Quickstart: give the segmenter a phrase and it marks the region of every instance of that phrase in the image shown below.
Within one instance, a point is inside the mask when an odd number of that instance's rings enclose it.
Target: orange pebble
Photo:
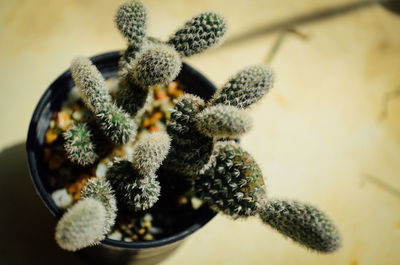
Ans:
[[[72,194],[75,200],[78,200],[80,197],[81,191],[83,187],[87,182],[89,179],[95,177],[93,176],[87,175],[83,174],[85,175],[81,175],[75,182],[70,185],[69,185],[67,189],[68,193]]]
[[[167,96],[167,95],[165,91],[159,91],[161,92],[156,92],[156,99],[161,101],[162,100],[168,97]]]
[[[147,118],[145,119],[144,119],[142,123],[142,127],[145,128],[149,127],[151,125],[150,121],[151,120]]]
[[[176,91],[178,88],[178,83],[176,81],[172,81],[174,82],[169,83],[167,90],[167,92],[169,95],[173,95]]]
[[[62,111],[60,112],[58,112],[57,117],[57,123],[56,123],[58,128],[65,131],[71,124],[71,122],[70,115]]]
[[[151,126],[149,129],[150,134],[151,133],[159,131],[159,128],[155,126]]]
[[[163,115],[161,112],[155,112],[151,117],[149,121],[151,126],[152,125],[153,125],[164,116]]]
[[[52,130],[54,129],[49,129],[46,133],[45,137],[45,141],[47,144],[51,144],[52,143],[56,140],[57,140],[58,136],[58,134],[57,134]]]

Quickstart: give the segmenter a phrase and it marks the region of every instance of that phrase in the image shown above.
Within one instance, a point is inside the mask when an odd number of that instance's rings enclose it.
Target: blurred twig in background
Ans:
[[[372,6],[378,3],[392,2],[396,2],[398,0],[365,0],[363,1],[355,2],[327,8],[314,11],[296,16],[295,17],[281,20],[274,23],[265,25],[255,29],[236,36],[234,36],[226,40],[223,46],[233,45],[237,43],[251,39],[259,36],[273,33],[306,24],[311,23],[325,19],[331,18],[349,13],[358,10],[368,7]]]
[[[391,100],[392,100],[400,96],[400,88],[396,88],[398,89],[395,89],[386,93],[385,93],[382,104],[382,109],[378,119],[380,120],[378,121],[382,121],[386,119],[388,114],[388,106]]]
[[[395,196],[399,197],[400,199],[400,190],[397,189],[393,187],[389,184],[372,175],[366,173],[362,173],[362,180],[365,180],[379,187]]]

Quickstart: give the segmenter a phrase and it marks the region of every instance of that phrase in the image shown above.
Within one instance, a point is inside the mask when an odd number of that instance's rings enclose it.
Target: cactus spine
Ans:
[[[206,108],[200,113],[196,117],[196,122],[197,130],[203,134],[210,137],[221,138],[236,138],[247,132],[251,129],[252,125],[252,121],[249,115],[244,110],[237,108],[233,106],[225,105],[217,105],[210,107]]]
[[[262,65],[254,65],[256,66],[251,66],[244,69],[239,72],[232,78],[220,89],[215,93],[214,97],[210,100],[209,105],[223,104],[235,106],[244,109],[257,102],[261,99],[272,86],[273,80],[272,72],[269,67]]]
[[[108,170],[107,177],[115,191],[117,196],[119,205],[124,207],[132,211],[138,211],[145,210],[153,206],[158,199],[160,194],[160,186],[154,173],[146,176],[141,176],[137,170],[136,171],[131,162],[126,160],[121,160],[117,161],[114,161]]]
[[[257,214],[260,207],[266,196],[265,187],[262,172],[252,156],[233,141],[217,142],[209,163],[203,173],[195,178],[193,183],[195,192],[197,196],[209,204],[212,209],[222,212],[234,218],[253,216]]]
[[[105,238],[104,229],[106,221],[106,210],[102,203],[92,198],[87,198],[79,201],[68,210],[59,221],[56,227],[55,239],[59,246],[65,250],[74,251],[89,246],[95,245]]]
[[[333,252],[339,248],[341,244],[340,236],[337,228],[326,214],[313,206],[294,201],[278,200],[269,200],[266,204],[264,209],[260,211],[260,216],[264,223],[266,223],[286,236],[303,245],[313,250],[326,253]]]
[[[193,17],[191,20],[186,22],[184,26],[180,29],[168,40],[168,44],[172,45],[181,55],[186,57],[203,52],[205,50],[222,42],[222,40],[227,30],[227,22],[222,16],[214,12],[205,12]]]
[[[127,113],[113,103],[105,85],[104,79],[98,69],[94,66],[90,60],[84,57],[78,57],[73,60],[71,67],[71,73],[76,85],[79,89],[83,100],[90,110],[95,114],[98,119],[103,132],[107,136],[115,143],[125,143],[132,139],[136,134],[137,129],[136,125]]]
[[[95,152],[95,147],[92,141],[92,136],[89,128],[87,124],[83,123],[77,123],[68,128],[66,132],[65,131],[63,135],[65,142],[64,147],[69,159],[73,162],[83,166],[90,165],[94,163],[98,156]]]
[[[178,99],[172,112],[170,120],[167,127],[167,133],[172,137],[171,150],[166,159],[166,166],[173,171],[186,175],[193,176],[198,174],[210,158],[214,142],[213,138],[204,135],[197,131],[196,126],[196,121],[195,116],[204,109],[205,105],[204,101],[199,97],[189,94],[185,94]]]
[[[112,186],[116,192],[118,198],[124,198],[118,201],[127,208],[134,211],[145,210],[153,206],[158,199],[160,194],[160,186],[155,173],[158,169],[169,151],[170,145],[170,137],[164,132],[156,132],[144,136],[138,141],[134,147],[132,162],[125,160],[116,160],[109,168],[107,176]]]
[[[104,178],[97,177],[89,180],[81,190],[81,198],[92,198],[102,203],[106,211],[106,215],[104,229],[104,234],[109,233],[115,222],[117,212],[116,199],[113,191],[109,182]]]

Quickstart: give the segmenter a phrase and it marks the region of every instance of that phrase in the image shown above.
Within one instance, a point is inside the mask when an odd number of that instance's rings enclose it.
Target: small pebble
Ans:
[[[203,202],[199,199],[195,197],[193,197],[191,198],[191,202],[193,209],[195,209],[196,210],[200,208]]]
[[[149,129],[150,134],[151,133],[160,131],[159,130],[159,128],[155,126],[151,126]]]
[[[72,118],[77,121],[80,121],[83,117],[83,111],[81,110],[76,110],[78,111],[74,111],[72,115]]]
[[[114,231],[112,234],[108,235],[108,238],[114,240],[120,241],[122,238],[122,233],[121,233],[118,231]]]
[[[148,241],[153,240],[154,240],[154,238],[152,234],[146,234],[143,238],[143,239]]]
[[[63,111],[59,111],[57,115],[57,121],[56,126],[60,129],[64,131],[68,129],[68,128],[72,123],[69,114]]]
[[[71,205],[73,201],[73,197],[69,194],[65,188],[61,189],[60,189],[53,192],[51,196],[54,201],[55,204],[60,208],[64,209]]]
[[[148,213],[143,216],[143,220],[146,221],[152,222],[153,220],[153,218],[151,214]]]
[[[144,221],[143,223],[143,227],[148,228],[150,228],[152,225],[150,221]]]
[[[50,144],[57,140],[58,136],[59,135],[55,133],[53,129],[49,129],[46,133],[45,138],[45,142],[48,144]]]
[[[183,205],[188,203],[188,200],[186,196],[180,196],[178,199],[178,203],[179,205]]]
[[[145,234],[146,230],[145,228],[142,228],[138,230],[138,234],[141,235]]]
[[[99,177],[105,177],[107,172],[107,165],[101,162],[101,163],[98,164],[96,170],[96,176]]]
[[[153,227],[151,227],[148,229],[149,233],[153,234],[154,235],[158,235],[163,233],[163,229],[160,229],[162,228],[151,226]]]

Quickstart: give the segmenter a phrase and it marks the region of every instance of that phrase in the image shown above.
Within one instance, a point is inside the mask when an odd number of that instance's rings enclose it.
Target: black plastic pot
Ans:
[[[204,225],[213,218],[216,214],[207,208],[201,208],[197,212],[191,224],[172,236],[157,240],[145,242],[126,242],[107,239],[103,240],[100,245],[80,250],[79,254],[94,264],[155,264],[163,260],[177,248],[186,238]],[[27,158],[31,177],[37,193],[51,213],[57,218],[61,218],[62,212],[55,204],[51,197],[51,193],[49,188],[46,184],[46,171],[42,162],[43,150],[45,136],[52,113],[60,110],[63,103],[74,84],[70,71],[68,70],[61,75],[57,80],[52,83],[41,98],[33,114],[30,125],[26,144]],[[216,89],[214,85],[207,80],[204,76],[191,67],[184,63],[182,70],[177,78],[184,86],[187,92],[196,94],[205,99],[210,98]],[[120,57],[120,51],[115,51],[96,56],[91,58],[94,63],[102,73],[105,78],[116,76],[118,69],[118,61]]]

